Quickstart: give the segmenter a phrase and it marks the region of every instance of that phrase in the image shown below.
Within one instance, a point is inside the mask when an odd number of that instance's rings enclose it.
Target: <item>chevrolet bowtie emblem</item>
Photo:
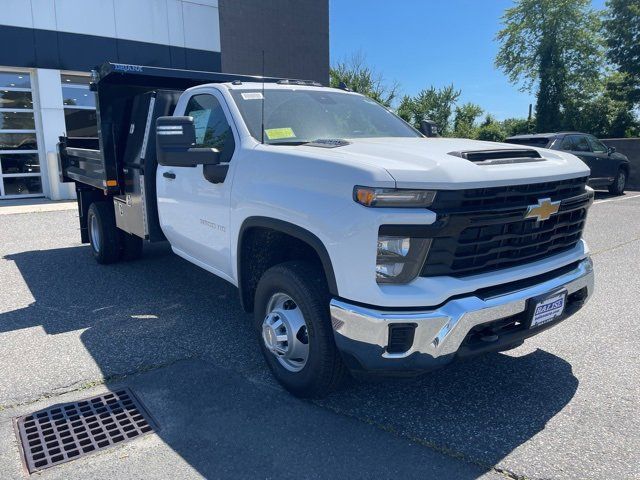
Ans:
[[[558,212],[560,207],[560,201],[553,202],[548,198],[543,199],[539,199],[537,205],[529,205],[527,211],[524,217],[526,219],[534,218],[538,221],[548,220],[550,217]]]

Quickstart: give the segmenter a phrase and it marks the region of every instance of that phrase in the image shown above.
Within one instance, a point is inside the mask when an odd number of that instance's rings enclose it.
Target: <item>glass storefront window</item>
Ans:
[[[42,194],[42,185],[40,176],[25,176],[21,177],[4,177],[3,180],[4,191],[6,196]]]
[[[63,102],[65,106],[76,106],[91,107],[95,109],[95,98],[93,92],[88,91],[84,93],[81,89],[66,87],[63,86],[62,90],[63,92]]]
[[[88,75],[66,74],[62,73],[61,78],[66,130],[68,137],[97,137],[97,125],[95,95],[89,88],[90,79]]]
[[[23,196],[40,196],[43,194],[36,128],[34,105],[31,89],[31,76],[29,72],[0,71],[0,198],[15,198]]]
[[[13,153],[9,154],[0,154],[0,164],[3,174],[7,175],[40,173],[39,157],[38,154]]]
[[[33,104],[31,92],[23,91],[16,91],[0,88],[0,109],[33,109]]]
[[[28,73],[14,72],[0,72],[0,87],[21,88],[31,89],[30,75]]]
[[[0,150],[37,150],[37,141],[35,132],[31,133],[2,133],[0,130]]]
[[[96,111],[94,110],[69,108],[65,108],[65,122],[68,137],[98,137]]]
[[[0,130],[4,129],[11,130],[35,130],[35,125],[34,114],[31,112],[9,111],[0,111]]]

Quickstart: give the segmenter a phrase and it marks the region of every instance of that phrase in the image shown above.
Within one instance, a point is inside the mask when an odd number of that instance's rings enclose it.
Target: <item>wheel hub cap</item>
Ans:
[[[94,214],[91,218],[90,229],[91,238],[93,247],[96,252],[99,252],[100,248],[100,237],[98,229],[98,219]]]
[[[262,325],[262,338],[265,346],[277,359],[280,364],[289,371],[296,372],[302,370],[307,362],[309,351],[307,328],[302,312],[292,299],[284,293],[277,293],[272,296],[267,305],[266,315]]]

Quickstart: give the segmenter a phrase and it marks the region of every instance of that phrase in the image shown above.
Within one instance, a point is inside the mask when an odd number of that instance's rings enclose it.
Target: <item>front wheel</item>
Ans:
[[[289,391],[299,397],[316,398],[324,396],[340,386],[348,374],[335,344],[329,314],[329,295],[324,277],[319,269],[305,262],[287,262],[271,268],[260,278],[255,297],[255,325],[264,357],[277,380]]]
[[[616,195],[623,195],[626,185],[627,175],[625,170],[620,169],[617,174],[615,178],[613,183],[609,187],[609,193]]]

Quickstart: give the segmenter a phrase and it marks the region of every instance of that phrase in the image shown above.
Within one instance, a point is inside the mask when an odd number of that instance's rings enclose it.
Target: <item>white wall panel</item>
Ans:
[[[68,32],[116,38],[116,29],[114,15],[114,7],[113,0],[55,0],[56,18],[58,30]],[[138,0],[132,0],[133,3]]]
[[[182,2],[181,0],[166,0],[168,24],[169,40],[169,45],[180,47],[185,47],[184,36]]]
[[[28,0],[2,0],[0,3],[0,24],[28,28],[33,28],[32,14],[31,9],[31,2]]]
[[[116,27],[116,33],[118,38],[152,43],[165,44],[169,44],[169,31],[167,13],[167,5],[165,1],[153,0],[114,0]]]
[[[190,48],[213,51],[220,51],[220,33],[218,9],[213,7],[187,2],[183,2],[183,6],[185,47]]]
[[[33,28],[49,30],[56,30],[57,28],[56,22],[55,5],[53,0],[31,0],[33,20]]]
[[[218,0],[0,0],[0,24],[116,38],[211,51],[220,51],[220,32],[218,6]]]
[[[184,0],[185,2],[203,5],[209,6],[213,7],[218,8],[218,0]]]

